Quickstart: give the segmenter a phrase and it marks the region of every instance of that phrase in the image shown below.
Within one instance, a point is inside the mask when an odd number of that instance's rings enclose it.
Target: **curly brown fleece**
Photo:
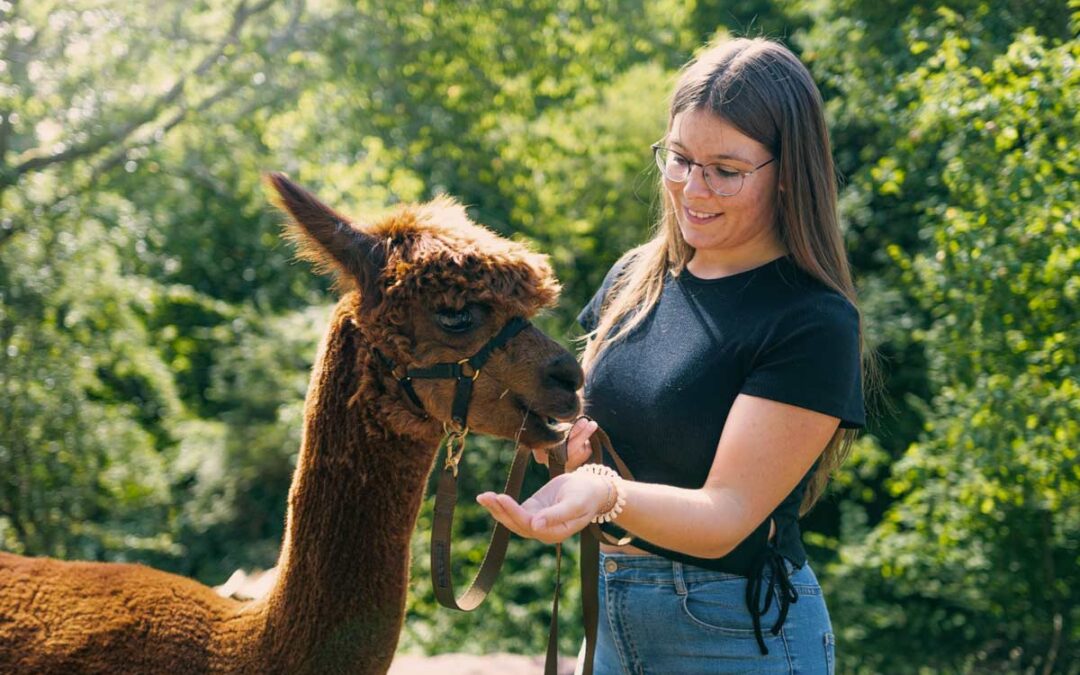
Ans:
[[[545,257],[470,222],[463,208],[448,199],[406,208],[370,226],[354,225],[280,174],[266,179],[291,219],[290,236],[300,244],[302,256],[335,273],[341,294],[316,360],[305,405],[304,436],[289,498],[286,528],[275,587],[265,599],[246,603],[224,598],[197,582],[139,565],[59,561],[0,553],[0,673],[384,673],[392,660],[403,620],[408,579],[409,543],[452,397],[452,382],[416,382],[424,412],[406,400],[393,374],[372,355],[375,347],[403,367],[456,360],[473,354],[510,316],[530,316],[556,301],[559,288]],[[476,383],[469,420],[473,430],[510,437],[521,430],[532,409],[564,418],[580,409],[572,383],[579,369],[552,386],[552,363],[565,363],[566,351],[532,327],[495,354]],[[440,333],[431,312],[482,306],[480,329],[462,337]],[[551,444],[550,430],[529,421],[522,440],[531,445]]]

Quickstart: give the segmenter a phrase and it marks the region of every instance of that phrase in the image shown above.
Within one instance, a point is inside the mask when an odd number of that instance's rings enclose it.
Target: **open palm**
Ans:
[[[477,496],[477,501],[489,511],[495,519],[513,532],[523,537],[533,538],[549,544],[558,543],[585,528],[607,500],[608,487],[604,479],[591,474],[571,473],[557,476],[543,486],[523,503],[519,504],[509,495],[486,492]]]

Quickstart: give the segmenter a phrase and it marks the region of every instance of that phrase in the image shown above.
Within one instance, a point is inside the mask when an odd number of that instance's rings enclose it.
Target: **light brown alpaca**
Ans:
[[[453,394],[453,380],[416,380],[413,385],[424,410],[412,403],[375,349],[400,367],[454,362],[474,354],[513,317],[528,317],[555,302],[559,288],[544,257],[471,223],[461,207],[448,200],[402,209],[395,215],[370,226],[355,226],[281,175],[267,178],[293,222],[292,233],[305,257],[336,273],[342,294],[317,358],[306,401],[304,439],[289,496],[287,524],[275,587],[264,600],[246,603],[224,598],[191,580],[138,565],[68,562],[0,554],[0,672],[41,673],[385,673],[391,662],[404,616],[410,539]],[[567,420],[578,414],[581,372],[572,356],[531,326],[494,353],[475,382],[467,423],[474,432],[521,438],[523,445],[549,446],[560,438],[551,419]]]

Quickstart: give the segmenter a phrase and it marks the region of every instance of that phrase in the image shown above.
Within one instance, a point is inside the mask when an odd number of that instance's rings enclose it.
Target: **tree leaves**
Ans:
[[[550,253],[565,287],[562,305],[539,322],[567,342],[576,332],[572,319],[617,256],[649,235],[656,183],[647,146],[661,134],[675,71],[703,39],[728,30],[790,37],[824,91],[838,164],[847,179],[840,197],[870,342],[883,357],[886,391],[831,500],[809,515],[807,536],[826,587],[845,672],[1066,670],[1077,660],[1078,399],[1076,344],[1080,251],[1077,223],[1077,10],[1064,2],[881,3],[852,0],[715,3],[566,1],[435,3],[215,1],[201,4],[0,0],[0,547],[73,558],[136,559],[219,583],[236,567],[266,567],[275,560],[300,428],[303,392],[330,296],[279,240],[280,218],[268,208],[258,179],[264,171],[285,170],[361,221],[397,204],[449,192],[463,201],[477,220]],[[474,649],[540,650],[551,588],[550,549],[523,543],[517,548],[491,607],[493,621],[436,612],[423,573],[423,514],[405,644],[429,650],[466,642]],[[501,483],[507,449],[498,443],[476,443],[462,490],[472,493]],[[475,559],[491,521],[462,504],[462,560]],[[563,649],[571,652],[580,633],[564,624]],[[510,619],[538,627],[527,633],[504,630]]]

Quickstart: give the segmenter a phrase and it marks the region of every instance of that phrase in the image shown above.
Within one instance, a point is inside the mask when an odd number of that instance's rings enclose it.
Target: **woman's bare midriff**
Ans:
[[[641,555],[657,555],[630,544],[623,546],[615,546],[608,544],[600,543],[600,551],[606,554]],[[771,540],[775,535],[776,526],[775,521],[770,524],[770,530],[769,539]]]

